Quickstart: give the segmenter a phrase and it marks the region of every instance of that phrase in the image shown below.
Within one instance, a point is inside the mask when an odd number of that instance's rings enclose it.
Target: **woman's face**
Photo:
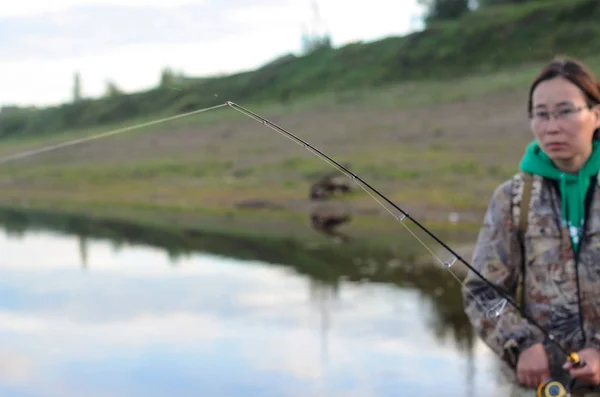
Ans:
[[[542,150],[553,160],[567,161],[583,154],[588,154],[591,150],[592,139],[595,129],[600,127],[600,113],[598,105],[591,109],[587,106],[585,96],[579,88],[568,80],[561,77],[558,77],[541,82],[532,93],[532,109],[531,128],[535,137],[538,141]]]

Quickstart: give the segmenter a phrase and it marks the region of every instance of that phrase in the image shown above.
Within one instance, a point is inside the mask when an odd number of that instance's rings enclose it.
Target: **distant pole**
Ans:
[[[319,31],[320,23],[320,18],[318,6],[316,0],[313,0],[312,3],[313,14],[314,20],[314,32],[311,33],[314,35],[318,35],[322,32]]]
[[[79,72],[75,72],[74,78],[73,93],[73,102],[78,102],[80,101],[82,96],[81,93],[81,87],[80,74]]]

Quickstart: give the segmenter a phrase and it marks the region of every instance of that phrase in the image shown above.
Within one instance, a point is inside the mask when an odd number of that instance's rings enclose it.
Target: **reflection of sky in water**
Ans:
[[[346,396],[467,396],[467,360],[448,343],[444,346],[431,335],[422,316],[418,293],[385,286],[343,284],[338,297],[284,268],[201,255],[170,264],[164,251],[143,247],[126,247],[117,253],[108,242],[88,242],[88,268],[82,268],[77,239],[33,233],[22,240],[0,237],[2,256],[0,266],[0,396],[116,396],[147,397],[171,395],[186,396],[283,396],[287,397]],[[476,348],[476,395],[493,395],[495,379],[487,348]]]

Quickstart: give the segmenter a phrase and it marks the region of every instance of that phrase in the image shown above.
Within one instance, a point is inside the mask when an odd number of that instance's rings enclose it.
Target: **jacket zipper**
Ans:
[[[585,344],[586,339],[586,334],[584,328],[584,323],[582,307],[581,292],[580,288],[579,265],[579,252],[581,251],[585,237],[585,234],[584,234],[581,241],[578,252],[575,255],[575,265],[576,283],[577,295],[579,318],[579,324],[581,332],[582,338],[582,343]]]
[[[579,322],[582,338],[582,342],[584,345],[587,338],[584,326],[584,321],[582,307],[579,270],[579,262],[580,254],[586,241],[588,225],[589,224],[588,220],[594,199],[595,191],[597,183],[597,179],[592,177],[590,188],[586,194],[585,203],[584,223],[582,228],[581,239],[578,250],[574,256],[575,265],[576,283],[578,305],[579,317]]]
[[[582,307],[581,290],[580,286],[579,267],[579,262],[580,254],[586,241],[589,213],[591,207],[594,200],[595,191],[597,182],[597,178],[591,178],[591,186],[587,193],[585,201],[585,212],[584,221],[581,238],[578,251],[574,253],[574,258],[576,282],[577,299],[579,323],[582,339],[582,343],[585,343],[586,339],[586,333],[584,327],[584,321]],[[555,183],[553,183],[555,191],[560,198],[560,191],[559,186]],[[573,246],[571,241],[571,250],[574,251]],[[566,233],[570,236],[568,229]],[[559,230],[563,230],[562,226]]]

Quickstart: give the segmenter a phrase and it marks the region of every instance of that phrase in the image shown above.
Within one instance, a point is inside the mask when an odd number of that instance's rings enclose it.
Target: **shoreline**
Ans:
[[[366,277],[375,280],[401,268],[405,272],[428,268],[443,270],[430,254],[409,233],[395,234],[386,233],[386,228],[379,229],[375,233],[363,230],[352,230],[348,233],[359,238],[345,243],[338,243],[321,236],[298,223],[286,226],[294,232],[279,233],[276,225],[248,216],[244,219],[247,223],[245,228],[240,227],[240,214],[222,216],[220,225],[215,215],[203,224],[199,219],[188,219],[188,223],[169,222],[169,214],[153,212],[152,217],[129,211],[97,212],[76,209],[0,204],[0,225],[7,233],[20,235],[30,230],[52,230],[83,238],[90,237],[110,240],[116,244],[147,245],[165,249],[172,258],[203,252],[246,260],[254,260],[294,267],[298,271],[320,279],[332,281],[344,277],[357,281]],[[432,232],[465,259],[463,253],[471,249],[470,242],[454,242],[457,236],[464,233],[460,227],[448,232],[448,225],[432,227]],[[424,241],[442,260],[451,258],[451,254]],[[466,267],[462,264],[453,266],[453,272],[462,277]],[[237,216],[238,223],[227,227],[226,223]],[[410,227],[414,234],[420,235],[416,228]]]

